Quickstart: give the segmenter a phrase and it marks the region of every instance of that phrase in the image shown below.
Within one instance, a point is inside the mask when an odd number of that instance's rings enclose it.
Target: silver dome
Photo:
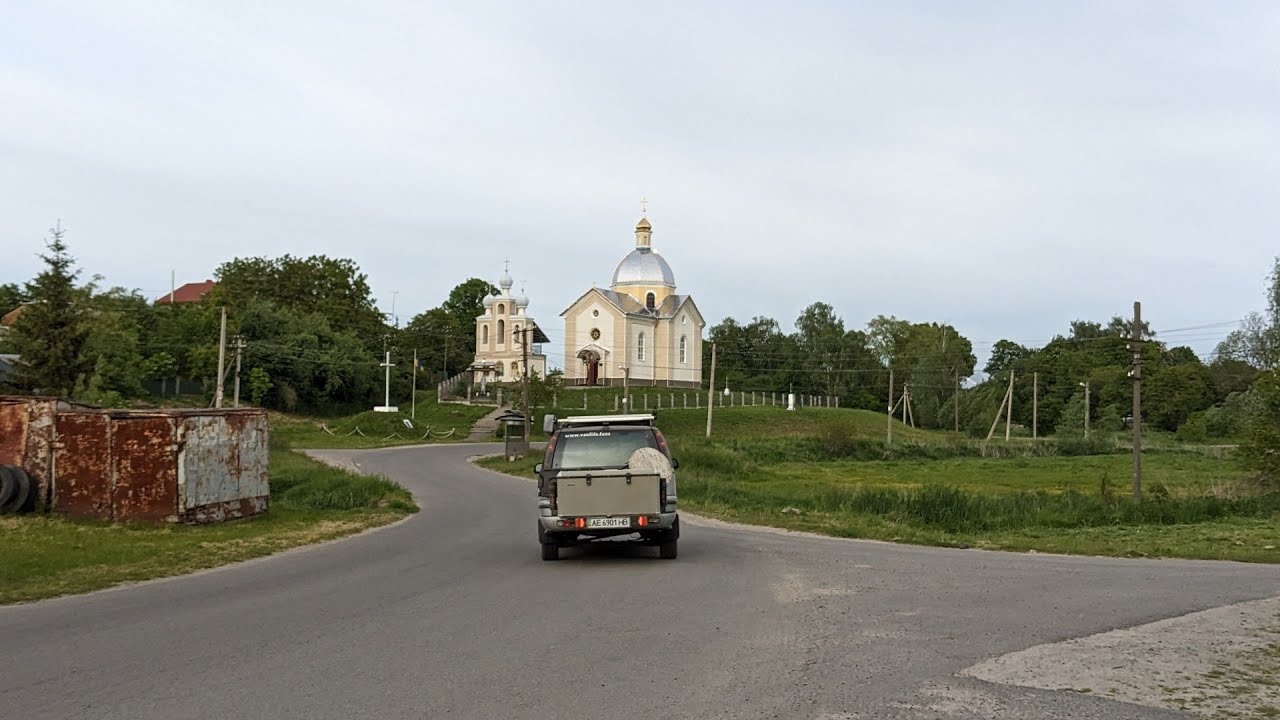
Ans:
[[[613,276],[612,285],[644,285],[676,287],[674,275],[668,263],[657,253],[647,248],[637,248],[627,255],[618,265]]]

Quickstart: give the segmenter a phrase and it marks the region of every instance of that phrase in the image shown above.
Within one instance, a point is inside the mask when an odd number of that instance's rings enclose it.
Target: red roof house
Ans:
[[[216,283],[211,280],[207,280],[202,282],[188,283],[177,288],[172,294],[167,293],[157,300],[155,304],[177,304],[198,302],[215,287]]]

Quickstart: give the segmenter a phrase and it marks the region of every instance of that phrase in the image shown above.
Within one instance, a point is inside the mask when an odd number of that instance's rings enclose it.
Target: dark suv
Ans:
[[[636,535],[639,543],[658,546],[661,558],[676,558],[679,533],[675,471],[679,464],[672,458],[664,436],[653,424],[653,415],[619,415],[569,418],[559,420],[545,450],[544,461],[537,465],[539,500],[538,538],[544,560],[558,560],[560,548],[613,536]]]

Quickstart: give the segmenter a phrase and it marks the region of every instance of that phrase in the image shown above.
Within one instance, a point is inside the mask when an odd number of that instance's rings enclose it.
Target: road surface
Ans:
[[[821,538],[685,521],[678,561],[659,561],[653,548],[610,547],[568,551],[559,563],[540,562],[535,537],[533,485],[468,465],[466,458],[487,449],[476,445],[323,453],[395,479],[411,488],[424,510],[406,522],[358,537],[190,576],[0,610],[0,718],[103,718],[174,720],[185,718],[725,718],[1155,718],[1183,716],[1082,695],[991,685],[955,674],[984,659],[1019,649],[1280,593],[1280,567],[1228,563],[1080,558],[929,548]]]

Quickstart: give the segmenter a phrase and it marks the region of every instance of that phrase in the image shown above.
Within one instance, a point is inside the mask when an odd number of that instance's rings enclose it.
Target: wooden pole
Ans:
[[[1141,393],[1142,347],[1144,341],[1143,337],[1141,317],[1141,302],[1134,301],[1132,336],[1131,342],[1133,353],[1133,454],[1133,498],[1141,501],[1142,441]]]
[[[886,444],[891,447],[892,441],[892,428],[894,405],[894,377],[893,368],[889,369],[889,387],[887,423],[887,437]]]
[[[960,430],[959,427],[959,401],[961,388],[957,370],[955,373],[955,389],[954,412],[954,431],[958,434]]]
[[[1009,399],[1010,393],[1008,389],[1003,397],[988,434],[986,438],[987,442],[991,440],[1001,417],[1004,414],[1005,406]]]
[[[1033,374],[1033,439],[1038,439],[1038,371]]]
[[[215,408],[222,408],[224,395],[224,370],[226,343],[226,308],[224,305],[221,309],[220,334],[218,361],[218,371],[214,401]]]
[[[714,403],[715,373],[717,349],[716,342],[713,340],[710,374],[708,389],[708,402],[706,432],[706,437],[710,439],[712,431],[712,419]]]
[[[1015,372],[1011,369],[1010,374],[1010,380],[1008,392],[1008,401],[1006,407],[1006,420],[1005,439],[1007,443],[1010,439],[1011,426],[1012,404]]]

